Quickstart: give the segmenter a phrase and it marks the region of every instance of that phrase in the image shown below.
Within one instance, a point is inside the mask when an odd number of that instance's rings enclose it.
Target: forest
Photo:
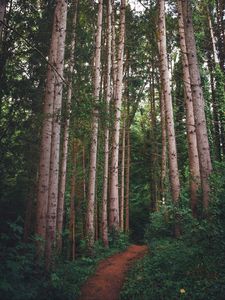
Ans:
[[[225,0],[0,0],[0,262],[0,298],[4,300],[153,300],[158,299],[225,300]]]

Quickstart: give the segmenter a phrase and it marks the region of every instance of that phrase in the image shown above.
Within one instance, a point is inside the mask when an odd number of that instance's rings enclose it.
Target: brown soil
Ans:
[[[116,254],[101,262],[100,263],[94,275],[88,279],[81,289],[81,296],[78,300],[118,300],[119,298],[120,291],[124,282],[126,273],[132,262],[142,257],[146,254],[148,250],[147,246],[132,245],[124,252]]]

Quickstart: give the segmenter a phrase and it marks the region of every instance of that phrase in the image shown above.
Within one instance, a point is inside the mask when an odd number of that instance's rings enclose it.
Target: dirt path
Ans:
[[[132,262],[133,261],[144,256],[148,250],[147,246],[132,245],[124,252],[116,254],[108,258],[100,263],[94,275],[88,279],[84,285],[81,290],[81,296],[78,300],[118,300],[119,296],[125,277],[127,271]]]

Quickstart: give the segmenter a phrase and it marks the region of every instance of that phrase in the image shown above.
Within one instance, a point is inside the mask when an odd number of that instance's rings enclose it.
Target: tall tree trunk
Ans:
[[[60,172],[59,193],[58,203],[57,216],[57,249],[60,254],[62,247],[62,231],[63,227],[64,205],[66,181],[67,162],[68,150],[69,132],[70,120],[71,101],[72,97],[72,78],[74,70],[74,55],[76,36],[77,12],[78,0],[74,0],[73,3],[74,8],[74,13],[72,23],[72,34],[68,57],[69,55],[69,65],[68,69],[69,73],[68,80],[67,101],[66,106],[66,118],[64,127],[62,147],[62,151],[61,168]]]
[[[86,203],[87,196],[86,183],[86,158],[85,149],[85,145],[83,145],[82,150],[82,167],[83,175],[82,173],[83,177],[83,202]],[[85,232],[86,224],[86,220],[85,215],[83,209],[83,204],[82,207],[82,229],[83,227],[82,237],[84,240]]]
[[[189,168],[190,170],[190,185],[191,203],[192,213],[195,218],[197,215],[197,210],[198,190],[201,184],[200,181],[200,173],[198,153],[197,146],[197,140],[195,126],[192,97],[190,77],[188,65],[187,48],[186,48],[184,28],[184,22],[182,12],[182,1],[178,0],[177,3],[178,12],[179,16],[178,20],[179,24],[179,29],[180,43],[183,72],[184,92],[186,111],[186,123],[188,143]]]
[[[44,244],[46,237],[46,218],[48,202],[49,190],[49,181],[50,161],[51,151],[52,129],[53,110],[54,100],[54,96],[56,80],[56,75],[55,71],[51,66],[56,64],[57,60],[57,55],[58,39],[60,28],[60,24],[59,20],[61,3],[58,0],[55,10],[54,15],[52,32],[50,48],[49,53],[49,61],[45,91],[43,113],[44,117],[41,135],[40,151],[39,166],[39,174],[37,188],[37,198],[36,221],[36,227],[35,232],[38,237],[43,240],[37,242],[37,255],[39,256],[44,253]]]
[[[165,188],[166,175],[167,161],[167,152],[166,127],[165,108],[164,94],[162,90],[160,93],[160,107],[161,127],[161,140],[162,144],[161,157],[161,172],[160,185],[161,199],[161,203],[162,205],[165,204],[166,199]]]
[[[124,201],[125,183],[125,155],[126,137],[126,116],[125,113],[123,117],[122,134],[122,147],[121,166],[121,177],[120,196],[120,229],[123,233],[124,229]]]
[[[158,183],[157,172],[157,160],[158,152],[157,154],[156,131],[156,116],[155,95],[155,89],[154,70],[154,66],[152,63],[152,70],[148,71],[151,72],[150,80],[149,95],[149,100],[151,109],[150,110],[151,131],[151,137],[152,151],[150,160],[151,168],[150,173],[151,171],[151,180],[150,184],[151,188],[151,211],[157,211],[159,206],[158,199],[157,191],[158,193],[157,187]]]
[[[6,9],[7,1],[5,0],[0,0],[0,45],[2,41],[2,34],[3,26],[2,22],[4,22],[4,20]]]
[[[218,43],[219,56],[219,60],[221,69],[225,74],[225,32],[223,24],[223,13],[221,10],[221,2],[220,0],[216,0],[216,12],[217,26],[216,30]]]
[[[160,55],[160,61],[162,89],[163,89],[165,105],[166,117],[166,123],[168,142],[169,164],[170,168],[169,168],[171,188],[173,203],[178,204],[180,192],[180,186],[178,166],[177,159],[177,154],[175,133],[174,126],[173,112],[171,92],[169,73],[167,54],[166,38],[165,15],[165,0],[159,0],[159,33]]]
[[[110,205],[109,224],[111,229],[117,231],[119,230],[119,203],[118,180],[118,172],[119,150],[119,146],[120,124],[121,114],[122,92],[123,70],[124,47],[125,33],[125,18],[126,0],[121,0],[120,11],[120,31],[118,51],[118,58],[117,75],[116,94],[114,94],[115,113],[114,130],[113,129],[112,145],[111,171],[110,192]]]
[[[129,202],[130,184],[130,126],[129,122],[127,122],[126,135],[126,145],[127,149],[126,158],[126,187],[125,192],[126,190],[125,197],[125,232],[128,233],[129,231]],[[129,109],[128,110],[128,119],[129,117]],[[129,103],[128,106],[129,107]]]
[[[101,61],[101,50],[102,28],[103,0],[99,0],[98,9],[98,14],[97,27],[95,49],[95,53],[94,76],[94,102],[95,100],[92,116],[91,144],[90,155],[89,183],[88,190],[87,219],[86,225],[87,229],[86,230],[89,250],[91,250],[94,244],[94,237],[95,233],[94,224],[94,215],[95,199],[96,177],[96,172],[97,164],[96,166],[97,156],[98,132],[99,111],[97,107],[99,99],[101,79],[100,71]]]
[[[109,162],[109,120],[107,120],[107,123],[105,129],[104,159],[104,172],[103,185],[102,208],[102,237],[103,243],[105,247],[108,247],[108,221],[107,214],[108,192],[108,184]],[[112,4],[111,0],[108,0],[107,5],[107,61],[106,88],[105,86],[106,94],[106,110],[107,118],[109,118],[109,108],[111,97],[111,77],[112,55]]]
[[[65,41],[66,33],[67,11],[67,2],[64,0],[60,0],[57,4],[56,8],[60,7],[57,16],[58,24],[59,28],[58,32],[57,55],[56,64],[56,68],[58,73],[56,79],[54,93],[54,100],[53,113],[52,128],[51,151],[49,183],[48,206],[46,228],[46,246],[45,250],[46,262],[46,268],[49,269],[51,264],[52,256],[52,252],[55,241],[56,235],[56,226],[57,210],[58,196],[59,174],[59,165],[60,143],[61,117],[62,98],[63,84],[62,78],[64,69],[64,63]]]
[[[70,203],[70,209],[69,228],[69,233],[70,247],[69,252],[70,250],[69,258],[73,260],[75,259],[75,246],[76,248],[75,241],[75,200],[76,182],[77,164],[77,160],[78,146],[77,142],[74,138],[73,145],[73,167],[71,181]]]
[[[96,199],[95,204],[95,241],[98,241],[99,237],[99,214],[98,207],[99,209],[97,198],[97,192],[95,198]]]
[[[217,63],[218,65],[219,61],[216,48],[216,41],[213,28],[211,18],[210,11],[208,6],[208,4],[206,8],[207,12],[207,17],[210,34],[211,42],[212,53],[213,55],[213,60],[216,65]]]
[[[214,62],[213,62],[211,57],[211,53],[209,53],[208,56],[208,66],[210,78],[211,91],[212,103],[212,113],[213,119],[212,117],[213,127],[213,133],[215,145],[214,144],[215,156],[216,160],[220,161],[221,159],[221,150],[220,123],[218,107],[219,102],[218,104],[216,97],[216,91],[215,72],[215,67]]]
[[[191,83],[194,114],[196,130],[198,150],[200,166],[201,180],[203,195],[203,206],[206,212],[208,208],[210,188],[209,181],[209,177],[212,171],[210,152],[208,138],[205,113],[204,108],[204,101],[199,69],[197,57],[197,53],[192,20],[192,14],[191,3],[186,0],[182,0],[182,8],[184,19],[185,38],[187,50],[188,59],[190,76]]]

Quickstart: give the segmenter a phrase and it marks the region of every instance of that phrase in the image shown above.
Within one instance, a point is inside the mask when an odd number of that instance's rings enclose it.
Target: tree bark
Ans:
[[[48,207],[46,225],[46,249],[45,247],[46,266],[47,270],[50,268],[52,260],[52,252],[55,241],[56,235],[56,225],[57,211],[58,195],[59,173],[59,164],[60,142],[61,118],[62,97],[63,85],[62,76],[63,78],[64,64],[65,41],[66,33],[67,11],[67,3],[65,0],[61,0],[57,2],[56,10],[58,8],[56,17],[57,21],[58,31],[57,54],[56,65],[57,75],[55,83],[54,92],[54,102],[53,113],[52,128],[51,151],[50,169],[49,180]]]
[[[122,136],[122,148],[121,167],[121,177],[120,196],[120,229],[122,233],[124,230],[124,201],[125,183],[125,155],[126,137],[126,118],[125,113],[123,117]]]
[[[86,202],[87,197],[86,180],[86,160],[85,145],[83,145],[82,150],[82,169],[83,173],[82,171],[83,179],[83,200],[85,204]],[[82,229],[83,227],[82,238],[84,239],[85,234],[86,222],[85,215],[83,209],[83,205],[82,207]]]
[[[161,203],[164,205],[166,201],[165,186],[166,177],[167,171],[166,173],[167,163],[167,149],[166,128],[165,109],[164,93],[161,90],[160,97],[160,107],[161,127],[161,140],[162,144],[161,157],[161,174],[160,185],[161,199]]]
[[[175,133],[174,124],[171,91],[168,64],[167,53],[166,38],[165,15],[165,0],[159,0],[159,33],[160,55],[160,67],[161,71],[160,72],[161,76],[162,88],[164,96],[166,117],[166,123],[168,142],[169,163],[170,169],[169,167],[170,178],[172,197],[174,204],[178,204],[180,193],[180,186],[178,166],[177,159],[177,154]]]
[[[98,137],[98,131],[99,111],[97,106],[98,104],[100,91],[101,77],[100,73],[101,63],[101,50],[102,28],[103,1],[99,0],[98,9],[98,13],[97,28],[96,37],[94,67],[94,107],[92,115],[91,143],[90,156],[89,182],[88,191],[88,198],[86,228],[87,238],[89,251],[93,248],[94,242],[95,233],[94,218],[95,196],[96,180],[96,169]]]
[[[62,147],[62,154],[60,174],[59,191],[58,205],[57,214],[57,249],[59,253],[61,253],[62,245],[62,231],[63,227],[64,207],[65,190],[66,184],[67,161],[68,151],[69,132],[70,122],[71,98],[72,100],[72,78],[74,70],[74,66],[75,62],[74,59],[74,55],[76,36],[77,12],[78,0],[74,0],[73,3],[74,8],[74,13],[72,23],[72,34],[70,47],[68,57],[69,55],[68,69],[69,73],[68,80],[67,101],[66,106],[66,118],[64,127]]]
[[[186,110],[186,124],[188,143],[188,155],[189,159],[190,179],[190,187],[191,203],[192,213],[195,218],[197,215],[198,189],[199,190],[201,184],[200,179],[200,173],[198,153],[197,146],[197,141],[194,116],[192,95],[190,77],[188,65],[187,48],[186,48],[184,28],[184,22],[182,12],[182,4],[181,0],[178,0],[177,3],[178,15],[179,31],[181,54],[183,70],[184,94]]]
[[[130,126],[129,122],[127,122],[126,139],[127,154],[126,155],[126,182],[125,205],[125,232],[128,233],[129,231],[129,202],[130,184]],[[128,119],[129,117],[129,108],[128,110]],[[129,107],[129,104],[128,105]]]
[[[2,41],[2,34],[3,26],[2,22],[4,22],[4,20],[6,9],[7,1],[5,0],[0,0],[0,45]]]
[[[59,29],[60,1],[58,1],[55,10],[54,15],[52,32],[50,48],[49,53],[49,61],[45,91],[44,99],[43,116],[43,123],[41,135],[40,149],[39,168],[39,174],[37,188],[37,198],[36,221],[36,225],[35,234],[42,240],[37,242],[37,257],[41,256],[44,252],[44,244],[46,237],[46,218],[48,202],[49,190],[49,181],[50,159],[51,151],[52,129],[53,109],[54,101],[54,97],[56,78],[56,74],[54,70],[51,66],[56,64],[57,60],[57,53]]]
[[[77,142],[74,138],[73,145],[73,168],[71,180],[71,184],[70,201],[70,209],[69,228],[69,233],[70,247],[70,251],[69,258],[73,260],[75,259],[75,252],[76,247],[75,240],[75,202],[76,182],[77,164],[77,160],[78,146]]]
[[[185,38],[187,50],[188,59],[192,93],[195,123],[199,158],[200,166],[201,182],[203,194],[203,207],[206,212],[208,210],[209,200],[210,187],[209,182],[209,177],[212,171],[212,169],[210,153],[208,137],[204,107],[204,101],[199,69],[197,57],[197,53],[192,20],[192,14],[191,3],[186,0],[182,0],[182,8],[184,20]]]
[[[123,70],[124,47],[125,33],[125,18],[126,0],[121,0],[120,11],[120,31],[118,51],[118,60],[117,73],[116,90],[116,94],[114,94],[115,111],[115,115],[114,128],[112,140],[112,147],[111,170],[110,195],[110,204],[109,225],[111,230],[119,231],[119,203],[118,180],[118,172],[119,150],[119,144],[120,124],[121,114],[122,92]]]
[[[105,129],[104,159],[104,172],[103,185],[102,208],[102,238],[104,246],[108,248],[108,219],[107,215],[108,193],[108,184],[109,162],[109,121],[108,119]],[[111,97],[111,78],[112,56],[112,4],[111,0],[108,0],[107,5],[107,61],[106,88],[105,86],[106,94],[106,110],[107,118],[109,118],[109,108]]]

